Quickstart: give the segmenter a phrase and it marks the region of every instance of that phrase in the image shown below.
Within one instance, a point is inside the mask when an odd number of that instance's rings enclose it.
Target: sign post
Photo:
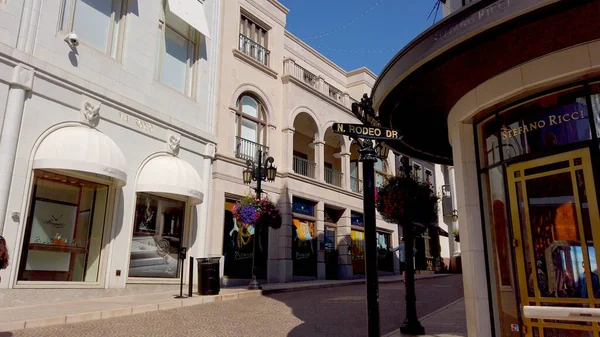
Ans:
[[[377,265],[378,253],[377,248],[375,202],[375,178],[374,165],[378,158],[386,160],[390,149],[381,141],[374,149],[374,140],[398,140],[403,138],[397,130],[380,127],[372,107],[372,100],[365,94],[359,103],[353,103],[352,108],[353,113],[362,121],[368,124],[374,124],[378,126],[369,126],[361,124],[334,123],[332,129],[334,133],[350,136],[359,146],[360,160],[363,164],[363,198],[365,241],[365,264],[367,299],[368,337],[381,337],[379,305],[378,269]]]

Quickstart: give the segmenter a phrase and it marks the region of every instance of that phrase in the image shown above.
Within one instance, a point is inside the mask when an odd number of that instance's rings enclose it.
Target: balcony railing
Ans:
[[[343,176],[342,172],[336,170],[331,168],[325,167],[324,170],[324,175],[325,181],[326,183],[340,187],[342,186],[342,182]]]
[[[350,180],[351,190],[356,193],[361,193],[362,191],[362,180],[356,177],[350,177]]]
[[[315,178],[316,165],[317,164],[306,159],[297,156],[293,156],[293,169],[295,173],[311,178]]]
[[[269,60],[270,51],[263,46],[242,34],[239,34],[239,50],[245,54],[255,59],[259,62],[263,64],[268,66]]]
[[[295,63],[295,61],[291,59],[286,59],[284,62],[284,75],[288,75],[304,83],[338,103],[350,109],[352,102],[357,102],[348,95],[349,94],[343,92],[332,84],[324,80],[320,77],[312,73],[306,69]]]
[[[257,160],[257,156],[258,150],[262,150],[264,154],[268,153],[268,147],[246,139],[240,137],[236,137],[236,141],[235,154],[236,158],[239,158],[245,160]]]

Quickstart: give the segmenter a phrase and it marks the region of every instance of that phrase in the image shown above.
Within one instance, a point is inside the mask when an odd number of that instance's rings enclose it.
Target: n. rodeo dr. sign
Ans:
[[[398,140],[402,139],[402,135],[396,130],[381,127],[367,126],[360,124],[334,123],[332,126],[332,130],[334,133],[346,135],[352,137],[371,139],[394,140]]]

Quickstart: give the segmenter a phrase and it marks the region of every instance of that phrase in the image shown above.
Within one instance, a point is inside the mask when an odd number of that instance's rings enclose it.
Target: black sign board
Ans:
[[[381,127],[369,126],[359,124],[337,123],[332,124],[332,130],[334,133],[341,134],[353,137],[362,138],[374,139],[393,140],[398,140],[402,139],[402,135],[396,130]]]

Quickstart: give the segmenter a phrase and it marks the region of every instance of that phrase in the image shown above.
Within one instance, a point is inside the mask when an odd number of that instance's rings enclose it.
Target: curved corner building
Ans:
[[[482,0],[462,7],[416,38],[392,59],[381,74],[372,92],[375,107],[379,112],[383,125],[400,130],[404,135],[403,140],[391,145],[399,151],[419,158],[455,166],[458,214],[461,225],[461,245],[468,332],[470,337],[499,336],[599,336],[600,292],[597,264],[600,256],[600,217],[599,213],[600,157],[600,1],[572,0]]]

